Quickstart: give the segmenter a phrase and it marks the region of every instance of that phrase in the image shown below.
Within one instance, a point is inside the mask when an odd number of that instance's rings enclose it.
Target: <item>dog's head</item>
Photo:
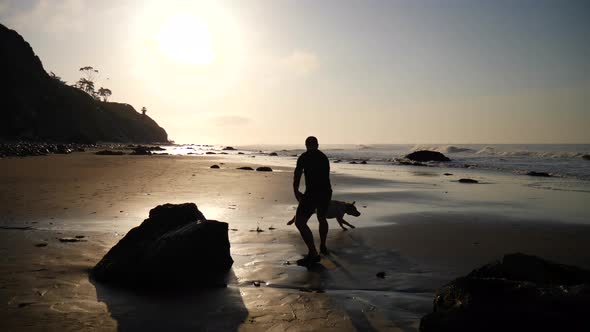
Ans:
[[[357,209],[354,202],[351,203],[345,203],[345,213],[356,217],[360,216],[361,214]]]

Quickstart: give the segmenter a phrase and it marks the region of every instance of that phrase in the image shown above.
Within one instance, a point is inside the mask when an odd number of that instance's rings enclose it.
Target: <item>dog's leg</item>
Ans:
[[[343,223],[350,227],[350,228],[354,228],[356,227],[346,221],[342,218],[341,219],[341,223]]]
[[[337,221],[342,229],[345,231],[347,231],[347,228],[343,226],[343,223],[346,223],[343,218],[339,217],[335,218],[337,219]]]
[[[295,215],[287,224],[288,225],[290,225],[294,223],[295,221],[295,217],[296,219]]]

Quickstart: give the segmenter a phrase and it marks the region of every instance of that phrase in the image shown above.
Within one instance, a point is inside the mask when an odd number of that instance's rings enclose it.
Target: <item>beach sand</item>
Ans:
[[[519,251],[564,263],[590,267],[590,226],[568,221],[577,219],[578,204],[571,208],[572,216],[538,211],[522,202],[562,199],[577,202],[585,201],[587,193],[564,193],[534,189],[533,195],[509,189],[527,198],[512,202],[502,190],[504,184],[463,186],[441,176],[446,170],[415,170],[402,166],[395,181],[365,178],[337,173],[332,176],[336,199],[355,200],[362,214],[359,218],[346,217],[357,229],[342,231],[335,221],[330,221],[328,244],[333,253],[309,270],[292,264],[306,251],[295,227],[285,225],[294,213],[296,204],[292,192],[292,167],[274,167],[271,173],[236,170],[246,162],[232,156],[97,156],[89,152],[28,158],[4,158],[0,162],[0,331],[42,330],[49,331],[111,330],[293,331],[325,330],[330,331],[416,331],[422,316],[432,310],[434,291],[445,283],[507,253]],[[157,204],[195,202],[207,218],[228,222],[232,256],[235,260],[226,289],[188,290],[165,294],[129,291],[95,283],[87,273],[129,229],[140,224]],[[81,242],[60,242],[60,238],[81,236]],[[309,223],[317,239],[317,222],[313,216]],[[209,169],[212,164],[220,164],[221,169]],[[377,272],[385,272],[385,278],[376,277]]]

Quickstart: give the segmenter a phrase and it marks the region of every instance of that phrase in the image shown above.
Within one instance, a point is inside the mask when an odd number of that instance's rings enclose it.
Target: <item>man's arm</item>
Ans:
[[[301,156],[300,156],[297,161],[297,165],[294,172],[293,186],[294,194],[297,200],[299,201],[302,196],[302,194],[299,190],[300,182],[303,171],[303,164]]]

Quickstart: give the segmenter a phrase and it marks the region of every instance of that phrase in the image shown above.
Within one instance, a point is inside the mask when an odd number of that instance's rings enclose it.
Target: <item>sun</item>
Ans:
[[[157,43],[161,51],[170,58],[181,63],[195,65],[207,65],[213,62],[216,56],[212,46],[211,34],[206,24],[196,16],[188,14],[180,14],[169,17],[161,26],[155,37]]]

